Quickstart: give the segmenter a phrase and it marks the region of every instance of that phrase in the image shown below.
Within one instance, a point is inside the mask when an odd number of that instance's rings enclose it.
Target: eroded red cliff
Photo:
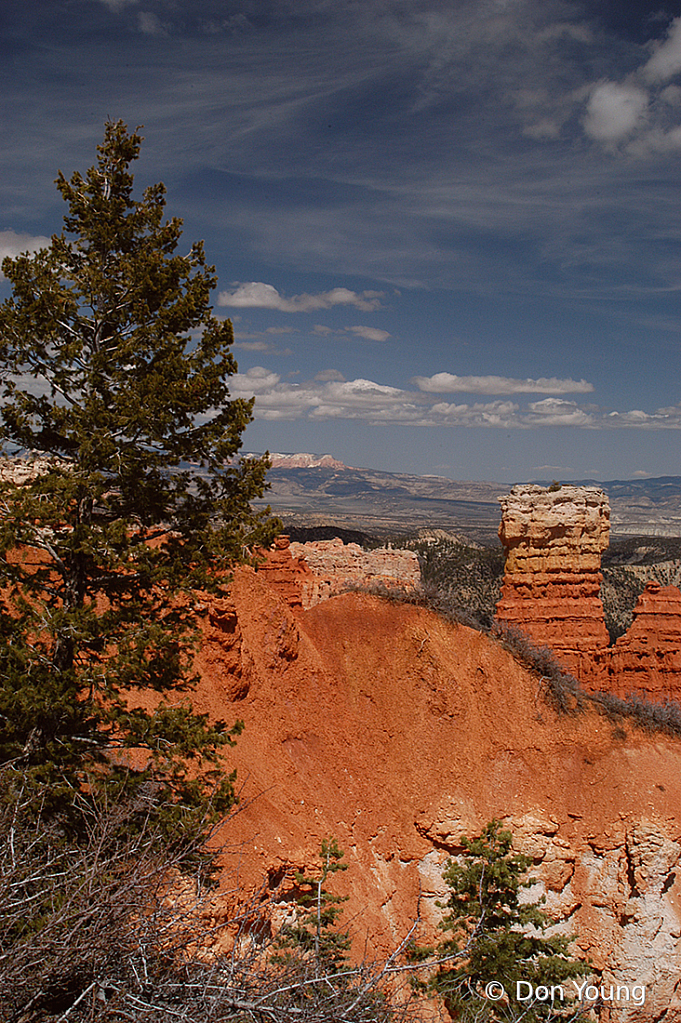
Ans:
[[[681,592],[674,586],[663,587],[653,580],[647,584],[635,607],[633,623],[625,635],[619,638],[610,652],[608,689],[622,698],[633,692],[656,702],[681,699]]]
[[[359,951],[386,952],[403,937],[416,913],[420,890],[425,932],[433,929],[440,914],[435,901],[443,892],[441,869],[447,854],[460,851],[460,834],[475,834],[491,817],[499,817],[516,834],[518,846],[531,855],[548,907],[606,980],[648,985],[646,1011],[611,1019],[677,1021],[676,987],[681,970],[678,936],[681,931],[681,748],[675,740],[633,732],[625,737],[592,711],[577,717],[559,717],[542,702],[539,683],[490,637],[442,620],[426,609],[352,592],[295,613],[269,589],[262,576],[247,569],[236,573],[230,604],[218,612],[205,608],[206,640],[201,656],[202,683],[195,697],[196,706],[228,720],[243,718],[246,727],[227,763],[238,767],[243,799],[241,813],[225,824],[225,887],[253,888],[265,878],[282,882],[279,897],[282,914],[291,910],[293,872],[313,863],[322,839],[334,835],[344,849],[351,869],[335,878],[336,891],[350,895],[346,913]]]

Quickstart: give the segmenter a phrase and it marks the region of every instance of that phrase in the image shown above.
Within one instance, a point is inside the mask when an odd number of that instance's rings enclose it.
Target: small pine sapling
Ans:
[[[344,852],[339,847],[335,838],[322,841],[319,867],[311,874],[296,871],[295,880],[300,892],[295,899],[300,909],[300,914],[294,923],[286,924],[279,933],[277,941],[278,950],[275,957],[278,962],[288,961],[301,954],[314,960],[316,974],[335,972],[343,968],[347,961],[347,953],[350,947],[350,939],[347,931],[338,931],[335,926],[342,911],[341,906],[349,897],[331,894],[325,886],[332,875],[349,868],[344,861]]]
[[[564,981],[590,972],[589,964],[570,957],[568,937],[545,934],[552,922],[541,907],[546,900],[530,901],[521,897],[536,881],[526,873],[532,862],[529,857],[512,851],[512,834],[493,819],[477,839],[461,838],[465,851],[459,861],[449,860],[442,874],[450,892],[440,906],[447,911],[439,926],[448,935],[434,948],[412,950],[412,959],[423,960],[428,957],[452,960],[438,964],[429,982],[421,988],[441,996],[451,1017],[463,1021],[511,1021],[522,1018],[525,1023],[566,1018],[576,1012],[568,987],[562,988]],[[543,991],[554,988],[557,998],[543,998]],[[542,992],[542,998],[525,997],[538,989]],[[487,985],[497,984],[490,997]]]

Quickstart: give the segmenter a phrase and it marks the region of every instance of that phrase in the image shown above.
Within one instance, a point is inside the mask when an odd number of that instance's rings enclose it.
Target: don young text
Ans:
[[[574,983],[573,990],[568,990],[567,996],[563,985],[534,985],[527,981],[516,981],[516,1000],[522,1002],[544,1002],[565,1001],[567,997],[576,999],[583,1002],[597,1002],[641,1006],[645,1004],[646,996],[646,990],[644,985],[631,985],[603,984],[597,985],[586,981],[580,984]]]

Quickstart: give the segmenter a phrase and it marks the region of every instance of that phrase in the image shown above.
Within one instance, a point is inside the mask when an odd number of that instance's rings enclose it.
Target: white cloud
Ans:
[[[674,85],[669,85],[660,92],[660,97],[665,103],[675,107],[681,106],[681,87]]]
[[[558,122],[549,118],[544,118],[523,128],[523,134],[528,137],[538,140],[547,140],[560,138],[561,126]]]
[[[645,134],[639,139],[635,139],[627,146],[627,151],[634,156],[647,156],[652,153],[670,153],[681,149],[681,126],[665,130],[655,128]]]
[[[655,413],[647,413],[642,410],[631,410],[623,413],[613,412],[608,415],[608,425],[619,427],[634,427],[644,429],[681,429],[681,405],[657,409]]]
[[[4,258],[9,257],[14,258],[24,252],[34,252],[42,248],[47,248],[50,244],[50,239],[44,236],[33,236],[26,234],[16,232],[11,230],[0,231],[0,264]],[[0,270],[0,279],[4,279],[4,276]]]
[[[236,373],[232,379],[230,386],[230,391],[235,397],[251,396],[270,391],[280,382],[280,375],[259,366],[250,368],[246,373]]]
[[[237,338],[233,346],[235,348],[250,351],[263,351],[270,352],[273,348],[272,344],[262,340],[250,341],[242,341]]]
[[[312,418],[366,418],[374,422],[392,409],[398,412],[404,401],[404,392],[400,389],[386,385],[382,385],[370,380],[360,378],[350,381],[330,381],[326,383],[320,393],[316,395],[311,413]]]
[[[158,36],[167,34],[164,26],[157,15],[147,11],[143,11],[138,13],[138,24],[139,28],[142,33],[154,36]]]
[[[239,13],[226,18],[216,19],[215,18],[201,21],[200,25],[201,31],[208,35],[215,35],[225,32],[231,32],[235,33],[252,27],[248,19],[243,13]]]
[[[507,395],[525,393],[540,393],[557,395],[571,393],[589,393],[594,391],[593,385],[583,379],[579,381],[555,378],[517,379],[498,376],[459,376],[444,372],[428,377],[414,377],[414,381],[421,391],[432,393],[448,393],[463,392],[494,395]]]
[[[594,417],[578,407],[576,403],[553,398],[548,398],[540,401],[529,403],[529,411],[537,418],[536,425],[549,426],[577,426],[582,427],[591,425],[594,421]],[[532,419],[530,418],[529,424],[532,425]]]
[[[429,426],[445,426],[484,427],[510,429],[508,428],[519,428],[524,425],[519,414],[519,406],[511,402],[496,401],[488,403],[462,404],[436,403],[422,418],[420,425]]]
[[[346,329],[365,339],[372,341],[382,342],[388,339],[391,335],[386,331],[381,329],[364,326],[352,326]]]
[[[332,369],[320,372],[314,379],[301,383],[282,381],[280,375],[260,366],[233,377],[230,389],[234,397],[256,397],[255,418],[274,421],[303,419],[314,420],[353,419],[377,425],[514,429],[531,429],[553,427],[592,429],[681,429],[681,406],[659,409],[652,413],[641,411],[607,412],[591,405],[584,408],[574,401],[551,397],[531,402],[524,406],[515,401],[500,399],[487,402],[455,403],[436,401],[427,393],[409,391],[362,378],[346,381],[338,370]]]
[[[233,292],[225,291],[219,292],[218,305],[245,308],[268,308],[290,313],[305,312],[331,308],[337,305],[349,305],[365,312],[373,311],[381,307],[380,299],[383,293],[374,291],[366,291],[359,293],[343,288],[335,288],[330,291],[317,294],[303,294],[286,298],[271,285],[261,282],[241,283]]]
[[[666,81],[681,72],[681,18],[676,18],[671,23],[667,37],[663,42],[655,44],[653,54],[643,69],[643,76],[651,82],[658,83]]]
[[[290,348],[279,349],[274,343],[263,340],[256,340],[254,341],[236,341],[233,347],[238,350],[264,352],[264,353],[283,356],[289,356],[293,353]]]
[[[537,43],[552,42],[563,37],[582,43],[588,44],[593,41],[593,34],[587,25],[580,23],[574,24],[566,22],[557,22],[549,25],[538,32],[535,38]]]
[[[597,85],[592,91],[588,101],[584,121],[585,132],[593,139],[608,146],[616,144],[629,137],[644,123],[648,108],[649,98],[645,90],[631,83],[604,82]]]
[[[621,81],[606,81],[595,84],[590,88],[583,124],[585,133],[608,149],[613,150],[622,143],[626,143],[626,152],[637,157],[674,151],[681,147],[681,128],[670,121],[681,100],[681,89],[673,84],[662,86],[681,72],[681,18],[676,18],[671,23],[665,39],[650,44],[652,55],[648,61]]]
[[[298,419],[306,416],[312,419],[355,418],[375,422],[380,420],[388,410],[393,409],[388,421],[401,422],[399,408],[404,402],[405,392],[397,388],[361,378],[345,382],[340,372],[332,370],[321,373],[317,379],[303,384],[282,382],[280,376],[262,367],[255,367],[243,374],[236,374],[231,380],[230,391],[233,397],[256,398],[256,418],[274,420]]]

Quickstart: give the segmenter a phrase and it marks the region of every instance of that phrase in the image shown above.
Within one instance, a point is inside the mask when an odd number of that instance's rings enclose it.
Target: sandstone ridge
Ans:
[[[321,601],[349,589],[378,587],[403,592],[417,592],[420,588],[420,571],[418,557],[414,552],[385,547],[367,551],[355,543],[344,544],[340,538],[304,543],[291,543],[287,535],[280,535],[269,550],[260,552],[263,559],[258,568],[259,573],[268,580],[269,585],[293,607],[310,608]]]

